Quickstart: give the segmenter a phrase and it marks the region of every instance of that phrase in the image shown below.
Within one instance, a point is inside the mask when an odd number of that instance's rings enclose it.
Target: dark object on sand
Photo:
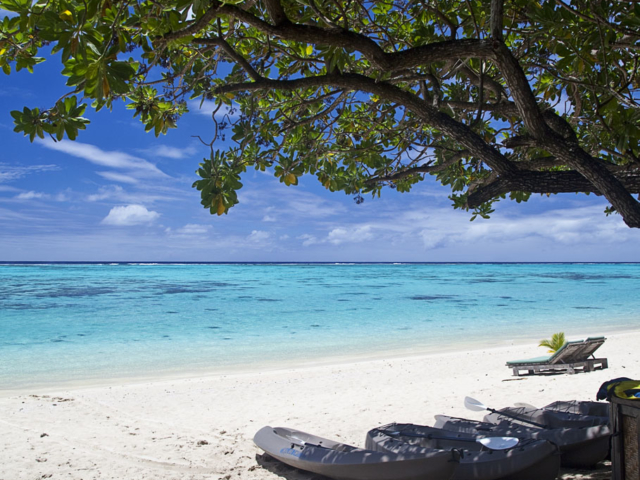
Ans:
[[[588,401],[573,400],[569,401],[557,401],[540,408],[547,411],[591,416],[601,418],[601,424],[609,423],[610,404],[606,402]],[[527,403],[516,402],[514,407],[526,407],[534,409],[539,408]]]
[[[572,400],[574,401],[557,401],[541,408],[546,410],[593,416],[609,418],[609,413],[610,407],[609,403],[603,402]]]
[[[570,428],[587,427],[601,425],[607,425],[609,422],[609,417],[566,412],[544,408],[528,407],[518,406],[520,407],[509,407],[497,410],[485,416],[483,421],[491,423],[498,424],[504,421],[509,421],[522,424],[526,426],[537,425],[543,428],[557,429],[558,428]]]
[[[558,446],[562,455],[561,461],[563,467],[578,468],[583,468],[595,466],[599,462],[605,459],[609,452],[609,440],[612,432],[607,425],[571,428],[540,428],[532,426],[526,426],[510,419],[497,424],[438,415],[436,419],[435,427],[454,432],[459,432],[492,436],[507,436],[519,438],[529,438],[539,440],[546,440]]]
[[[560,455],[557,447],[547,441],[527,439],[509,443],[505,442],[507,448],[500,448],[498,437],[494,442],[485,434],[455,433],[432,427],[409,424],[391,424],[368,431],[366,439],[366,448],[382,452],[419,454],[434,449],[459,449],[463,454],[452,480],[554,480],[557,476],[560,466]],[[499,448],[495,449],[485,446],[493,444]]]
[[[327,476],[334,479],[343,480],[449,480],[459,464],[460,454],[458,450],[447,450],[425,449],[418,454],[406,453],[383,453],[355,447],[287,428],[265,426],[257,432],[254,438],[254,443],[271,456],[293,467]]]

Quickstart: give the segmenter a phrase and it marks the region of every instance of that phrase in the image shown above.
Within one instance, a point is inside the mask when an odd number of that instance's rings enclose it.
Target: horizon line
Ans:
[[[0,265],[50,265],[54,264],[117,265],[121,264],[150,266],[155,265],[223,265],[263,264],[268,265],[339,265],[439,265],[455,264],[466,265],[487,264],[511,264],[515,265],[524,264],[534,265],[541,264],[640,264],[640,261],[347,261],[249,261],[165,261],[141,260],[83,261],[70,261],[66,260],[56,261],[49,261],[45,260],[39,261],[0,261]]]

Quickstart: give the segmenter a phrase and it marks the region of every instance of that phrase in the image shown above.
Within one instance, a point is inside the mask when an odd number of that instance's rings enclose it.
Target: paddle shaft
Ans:
[[[491,412],[492,413],[507,417],[509,417],[517,420],[521,422],[530,424],[540,428],[546,429],[549,426],[542,424],[529,420],[525,419],[517,415],[511,414],[501,411],[500,411],[490,408],[487,407],[486,410]]]

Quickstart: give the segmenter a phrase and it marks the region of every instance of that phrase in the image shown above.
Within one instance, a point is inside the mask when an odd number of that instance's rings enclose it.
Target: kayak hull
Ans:
[[[583,401],[572,400],[574,401],[556,401],[542,408],[546,410],[592,416],[606,418],[608,423],[610,404],[607,402]]]
[[[450,480],[459,464],[459,453],[455,451],[438,450],[432,449],[419,455],[407,453],[395,454],[362,449],[326,439],[292,429],[279,427],[275,428],[267,426],[257,432],[254,438],[254,443],[269,455],[290,466],[339,480]]]
[[[466,433],[453,433],[432,427],[409,424],[391,424],[368,431],[366,439],[366,448],[380,452],[420,454],[422,450],[458,448],[463,453],[459,466],[454,473],[453,480],[553,480],[557,477],[560,466],[560,455],[556,446],[542,440],[523,440],[513,448],[502,450],[490,450],[475,441],[486,436]]]
[[[587,427],[601,425],[605,425],[609,423],[609,418],[607,417],[575,413],[567,411],[553,410],[547,408],[523,407],[507,407],[496,411],[483,417],[485,421],[491,423],[500,423],[503,421],[518,423],[528,426],[538,424],[546,426],[548,428],[568,428]]]
[[[558,446],[562,455],[561,460],[562,467],[577,468],[587,468],[592,467],[606,458],[609,452],[609,446],[611,431],[607,425],[600,425],[587,427],[546,429],[526,426],[514,422],[504,421],[497,424],[437,415],[435,426],[450,431],[477,434],[488,436],[507,436],[519,438],[529,438],[539,440],[546,440]]]

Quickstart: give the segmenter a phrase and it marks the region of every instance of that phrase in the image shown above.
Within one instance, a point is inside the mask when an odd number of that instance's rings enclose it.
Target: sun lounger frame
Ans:
[[[605,337],[596,337],[583,340],[568,342],[551,356],[526,360],[507,362],[507,366],[511,368],[514,376],[521,376],[523,371],[530,375],[545,373],[565,373],[574,374],[580,372],[590,372],[595,370],[608,368],[608,362],[607,358],[595,358],[594,353],[605,341]]]

